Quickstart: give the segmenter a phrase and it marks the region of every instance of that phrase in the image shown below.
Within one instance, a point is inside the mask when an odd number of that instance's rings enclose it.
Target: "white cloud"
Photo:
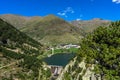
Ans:
[[[67,14],[65,13],[60,13],[59,11],[58,15],[65,16]]]
[[[71,13],[74,13],[74,11],[72,7],[68,7],[63,11],[67,13],[67,12]]]
[[[120,2],[120,0],[112,0],[113,3],[119,4]]]
[[[66,9],[62,11],[57,13],[57,14],[61,16],[68,17],[68,14],[72,14],[75,13],[75,12],[72,7],[67,7]]]
[[[58,14],[58,15],[67,17],[67,16],[65,12],[61,13],[63,12],[56,13]]]
[[[78,21],[83,20],[81,18],[77,18],[76,21]]]

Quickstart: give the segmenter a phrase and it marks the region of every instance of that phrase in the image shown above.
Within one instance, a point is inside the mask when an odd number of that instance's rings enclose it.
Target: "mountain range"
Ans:
[[[10,14],[6,14],[4,15],[0,15],[0,19],[1,18],[7,22],[14,26],[22,32],[26,33],[29,36],[39,42],[40,42],[45,45],[49,45],[54,44],[54,45],[59,44],[70,44],[68,43],[78,44],[85,35],[87,33],[91,32],[97,28],[98,26],[102,25],[106,26],[109,25],[110,21],[108,20],[95,19],[86,21],[74,21],[68,22],[54,15],[49,15],[42,17],[38,16],[28,17],[17,15]]]

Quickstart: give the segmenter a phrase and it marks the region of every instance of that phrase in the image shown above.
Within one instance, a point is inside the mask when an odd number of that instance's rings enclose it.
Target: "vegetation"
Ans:
[[[95,64],[95,70],[93,70],[97,73],[95,74],[100,74],[102,79],[111,80],[119,80],[120,78],[120,62],[119,64],[120,60],[120,21],[116,21],[118,22],[114,22],[108,27],[100,27],[91,34],[89,35],[84,39],[83,40],[82,45],[81,43],[81,48],[79,52],[79,56],[84,57],[85,57],[86,60],[85,61],[90,64]]]
[[[71,66],[70,66],[64,74],[64,78],[62,79],[66,80],[77,79],[82,80],[84,75],[90,73],[85,73],[88,72],[88,69],[84,69],[84,67],[80,67],[81,61],[85,63],[85,68],[89,68],[89,70],[91,66],[94,66],[94,70],[90,70],[94,72],[94,76],[97,78],[100,77],[101,79],[102,80],[119,80],[120,78],[120,46],[120,21],[116,21],[118,22],[112,22],[108,27],[102,26],[98,28],[92,33],[87,35],[86,38],[83,39],[80,45],[81,45],[81,48],[79,50],[75,60],[73,62],[75,63]],[[90,77],[89,75],[88,78]],[[86,75],[85,77],[87,77]],[[71,63],[72,65],[72,62]]]
[[[13,78],[15,78],[23,80],[29,79],[33,80],[34,79],[36,80],[39,75],[38,72],[39,74],[39,68],[43,68],[42,66],[43,64],[41,60],[37,59],[37,56],[40,55],[41,55],[42,51],[41,49],[42,45],[34,40],[30,38],[26,35],[22,33],[11,25],[6,22],[4,22],[1,18],[0,21],[0,60],[1,64],[0,71],[1,75],[0,73],[0,79],[3,80],[13,80]],[[6,75],[7,74],[9,75]]]
[[[55,55],[57,53],[77,53],[78,51],[78,49],[76,48],[70,48],[68,49],[55,49],[54,51]],[[46,53],[49,54],[53,53],[52,52],[52,50],[50,50]]]

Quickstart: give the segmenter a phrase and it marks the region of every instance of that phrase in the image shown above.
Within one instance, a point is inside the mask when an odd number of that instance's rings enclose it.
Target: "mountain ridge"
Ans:
[[[85,33],[89,33],[94,31],[95,29],[101,26],[109,26],[112,21],[108,20],[106,20],[99,18],[94,18],[90,20],[85,20],[73,21],[70,23],[77,27],[82,29],[82,31],[83,29]]]
[[[56,43],[54,44],[60,44],[60,43],[64,44],[69,43],[67,44],[72,43],[79,43],[81,38],[83,38],[86,34],[91,32],[95,30],[97,27],[102,26],[108,26],[110,22],[111,21],[105,20],[101,20],[103,19],[96,18],[92,20],[82,21],[84,20],[76,21],[68,22],[52,14],[44,16],[45,17],[35,16],[31,17],[27,17],[16,15],[18,16],[10,14],[9,15],[5,16],[7,15],[0,16],[1,17],[6,21],[14,26],[21,31],[25,33],[29,36],[37,41],[43,43],[41,44],[46,44],[50,45],[54,43],[55,41]],[[64,37],[67,33],[66,39],[64,41]]]
[[[82,37],[83,33],[82,30],[79,29],[66,21],[54,15],[51,14],[43,17],[32,17],[28,20],[24,22],[26,23],[23,22],[23,25],[19,25],[18,23],[19,27],[18,26],[13,24],[12,22],[11,24],[18,27],[15,28],[17,28],[21,31],[25,33],[36,40],[40,42],[42,41],[44,45],[44,41],[47,42],[47,41],[52,44],[52,42],[53,44],[55,39],[56,43],[57,44],[59,43],[59,40],[56,39],[53,37],[57,35],[58,36],[64,36],[64,34],[68,34],[69,35],[65,37],[67,37],[66,40],[67,38],[68,42],[60,37],[57,38],[61,39],[60,41],[64,43],[73,43],[78,42],[78,38],[81,37]],[[48,38],[47,36],[52,36]],[[22,22],[17,21],[20,23]],[[7,19],[6,16],[5,18]],[[70,41],[70,39],[72,40]],[[8,21],[9,23],[9,20]],[[72,37],[70,38],[69,37]],[[75,42],[72,42],[73,41]]]

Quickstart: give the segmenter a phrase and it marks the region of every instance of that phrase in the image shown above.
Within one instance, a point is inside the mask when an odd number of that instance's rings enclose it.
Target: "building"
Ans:
[[[60,49],[64,49],[75,48],[80,48],[80,46],[75,44],[62,44],[56,47]]]

